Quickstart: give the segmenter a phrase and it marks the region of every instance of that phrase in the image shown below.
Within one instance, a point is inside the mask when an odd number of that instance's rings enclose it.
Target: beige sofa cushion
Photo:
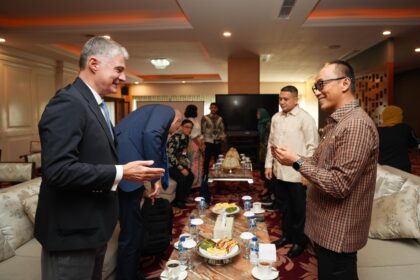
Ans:
[[[407,179],[393,173],[392,173],[378,164],[377,167],[377,172],[376,185],[375,190],[374,199],[384,196],[393,194],[394,193],[399,191],[406,180]]]
[[[13,249],[10,245],[0,230],[0,262],[14,256],[15,254],[14,250]]]
[[[0,229],[11,246],[15,250],[23,244],[28,241],[33,237],[33,225],[27,216],[23,208],[22,203],[18,196],[20,192],[10,192],[6,193],[0,193]]]
[[[23,200],[22,203],[24,210],[28,217],[34,225],[35,221],[35,217],[38,200],[38,195],[34,195]]]
[[[376,199],[373,204],[371,225],[369,232],[369,237],[373,238],[386,239],[409,238],[420,238],[420,229],[417,214],[417,208],[419,195],[416,189],[410,187],[408,190],[399,192]]]

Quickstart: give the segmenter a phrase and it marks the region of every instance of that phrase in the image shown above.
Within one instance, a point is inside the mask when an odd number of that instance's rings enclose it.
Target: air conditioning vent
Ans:
[[[284,0],[283,5],[282,5],[279,13],[278,18],[283,19],[289,19],[289,17],[296,2],[296,0]]]

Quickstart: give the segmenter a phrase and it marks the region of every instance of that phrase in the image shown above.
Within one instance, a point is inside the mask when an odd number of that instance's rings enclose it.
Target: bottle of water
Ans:
[[[248,217],[248,222],[249,232],[250,232],[256,236],[256,219],[255,215]]]
[[[180,260],[181,265],[186,265],[187,263],[188,258],[187,255],[188,252],[186,250],[183,246],[183,242],[186,240],[185,236],[182,236],[179,241],[178,244],[179,262]]]
[[[200,200],[199,205],[199,215],[201,218],[205,217],[205,213],[206,203],[204,198]]]
[[[259,246],[258,241],[256,236],[255,236],[251,239],[250,248],[250,260],[251,264],[256,265],[257,265],[258,261]]]
[[[193,229],[194,225],[191,224],[191,219],[192,221],[195,217],[194,214],[191,214],[189,218],[188,225],[190,235],[191,234],[193,233]]]

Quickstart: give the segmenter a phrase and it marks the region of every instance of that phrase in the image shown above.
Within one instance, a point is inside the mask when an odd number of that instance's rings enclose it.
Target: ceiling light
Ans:
[[[136,84],[136,85],[140,83],[137,81],[135,81],[134,84]]]
[[[386,36],[391,34],[391,31],[387,30],[385,30],[385,32],[384,30],[382,34]]]
[[[262,54],[260,58],[262,62],[266,63],[267,62],[271,59],[272,55],[270,54]]]
[[[419,48],[415,48],[415,52],[420,52],[420,46]]]
[[[6,39],[2,38],[0,38],[0,43],[5,43],[6,41]]]
[[[170,61],[168,59],[164,58],[155,58],[150,60],[151,64],[153,64],[156,69],[164,69],[170,65]]]
[[[183,84],[187,83],[185,82],[187,81],[182,81]]]
[[[231,37],[232,34],[230,33],[232,32],[226,31],[224,33],[223,31],[223,36],[226,37]]]

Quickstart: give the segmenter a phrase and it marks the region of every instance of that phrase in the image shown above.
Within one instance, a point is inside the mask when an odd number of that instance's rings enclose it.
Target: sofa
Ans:
[[[41,280],[41,268],[40,257],[42,248],[40,244],[33,236],[33,225],[41,179],[40,177],[6,188],[0,189],[0,280]],[[119,227],[117,226],[108,245],[102,273],[103,279],[115,279]],[[169,188],[161,193],[160,197],[167,199],[171,201],[175,198],[176,181],[171,180]]]
[[[373,280],[377,279],[386,280],[393,280],[400,279],[409,280],[420,279],[420,177],[397,169],[389,166],[382,166],[378,165],[378,171],[376,183],[375,196],[373,205],[372,218],[367,245],[358,252],[358,271],[360,280]]]

